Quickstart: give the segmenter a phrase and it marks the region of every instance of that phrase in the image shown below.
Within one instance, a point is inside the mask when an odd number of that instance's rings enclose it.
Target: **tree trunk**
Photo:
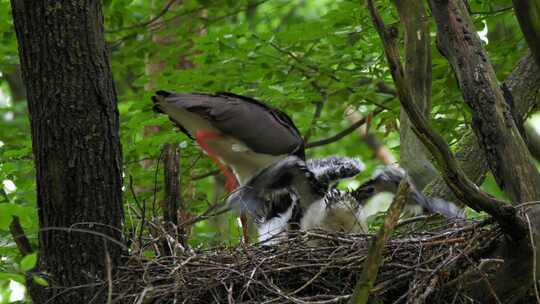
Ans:
[[[515,13],[520,25],[522,31],[532,53],[536,60],[537,65],[540,67],[540,2],[532,0],[512,0],[513,4]]]
[[[431,111],[431,87],[432,83],[431,60],[431,46],[429,34],[429,25],[423,2],[414,0],[397,0],[396,3],[401,23],[405,29],[405,62],[404,66],[405,78],[408,83],[413,101],[421,111],[428,118]],[[430,161],[430,154],[412,130],[410,121],[405,110],[400,112],[400,164],[411,176],[417,187],[422,188],[439,175]]]
[[[163,160],[164,166],[164,180],[165,196],[163,210],[163,219],[169,233],[184,247],[187,245],[187,233],[184,226],[179,226],[179,214],[185,211],[185,206],[181,194],[181,187],[180,178],[181,174],[180,169],[180,149],[176,144],[167,143],[163,148],[164,156]]]
[[[505,81],[504,85],[509,89],[512,94],[514,103],[514,117],[517,115],[521,116],[521,120],[525,120],[530,114],[540,103],[540,70],[535,64],[533,56],[529,53],[519,60],[512,72]],[[455,154],[460,166],[468,177],[474,182],[479,185],[482,183],[489,169],[484,153],[478,144],[475,134],[470,130],[457,144],[458,148]],[[453,201],[457,199],[441,177],[437,177],[434,181],[427,185],[424,189],[425,194],[435,197],[439,197]]]
[[[437,42],[439,50],[447,58],[453,69],[465,101],[472,111],[472,127],[485,154],[490,168],[498,184],[509,196],[514,204],[540,199],[540,175],[534,165],[527,147],[520,134],[513,117],[511,109],[511,103],[505,97],[498,85],[497,79],[486,52],[483,47],[480,39],[476,33],[465,6],[461,0],[439,1],[431,0],[430,2],[437,29]]]
[[[431,10],[437,26],[437,39],[439,51],[447,58],[453,69],[464,99],[472,113],[472,125],[480,146],[484,153],[489,167],[499,185],[508,194],[513,205],[540,200],[540,177],[518,127],[522,126],[511,94],[506,94],[499,87],[493,68],[469,17],[467,9],[461,0],[438,1],[430,0]],[[486,275],[484,280],[478,280],[478,271],[474,270],[474,276],[463,275],[460,281],[468,295],[481,302],[495,301],[512,302],[523,296],[529,287],[533,285],[533,272],[538,272],[539,258],[534,252],[530,242],[538,243],[540,239],[540,209],[537,205],[523,210],[531,231],[525,231],[523,237],[506,240],[493,255],[503,259],[504,263]],[[531,238],[527,237],[530,232]]]
[[[55,303],[107,303],[107,293],[102,286],[111,270],[116,269],[123,251],[122,223],[123,219],[122,198],[122,162],[116,93],[114,86],[104,39],[101,1],[59,1],[11,0],[12,12],[19,45],[20,62],[27,94],[36,169],[37,197],[40,230],[39,237],[39,271],[47,273],[50,287],[45,288],[31,284],[30,293],[35,303],[44,303],[53,298]]]

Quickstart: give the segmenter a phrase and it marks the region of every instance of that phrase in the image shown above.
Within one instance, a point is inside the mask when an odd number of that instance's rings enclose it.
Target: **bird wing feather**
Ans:
[[[304,142],[298,130],[291,119],[284,113],[268,106],[251,98],[230,93],[205,94],[199,93],[171,93],[159,90],[153,98],[155,111],[163,112],[171,116],[171,107],[181,108],[198,115],[207,120],[216,129],[225,134],[243,141],[253,152],[274,155],[293,154],[304,158]],[[182,121],[175,121],[185,133],[187,128]]]

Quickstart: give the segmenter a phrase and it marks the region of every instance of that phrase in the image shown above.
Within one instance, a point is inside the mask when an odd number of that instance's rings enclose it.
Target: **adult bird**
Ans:
[[[174,93],[158,90],[152,98],[154,111],[167,114],[172,122],[176,124],[180,130],[196,141],[201,149],[215,162],[226,177],[226,189],[230,192],[234,190],[238,184],[243,185],[262,170],[270,165],[291,155],[304,159],[304,143],[299,131],[287,114],[249,97],[228,93],[205,94],[201,93]],[[246,219],[241,215],[244,240],[247,240]]]

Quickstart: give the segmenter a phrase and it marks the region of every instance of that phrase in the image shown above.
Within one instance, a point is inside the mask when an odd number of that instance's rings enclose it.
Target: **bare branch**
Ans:
[[[380,160],[384,165],[388,165],[395,164],[397,161],[391,151],[380,142],[376,135],[370,132],[369,129],[370,120],[372,117],[372,113],[370,113],[367,118],[368,121],[357,129],[357,133],[364,142],[374,153],[376,158]],[[363,117],[358,111],[351,107],[346,110],[346,116],[348,120],[352,123],[360,121]]]
[[[325,139],[309,143],[306,144],[306,149],[311,148],[317,147],[329,144],[337,141],[350,134],[360,127],[364,124],[365,124],[367,120],[364,116],[364,118],[360,119],[344,130],[336,134]],[[382,109],[377,109],[379,110],[374,111],[372,116],[374,116],[382,112]]]
[[[30,242],[25,233],[21,225],[18,217],[13,215],[12,220],[12,221],[9,228],[12,236],[18,248],[20,253],[24,256],[29,254],[33,252]]]
[[[181,245],[185,247],[187,242],[187,238],[188,234],[186,232],[189,228],[179,226],[179,218],[186,218],[185,214],[187,211],[181,195],[180,180],[180,150],[175,144],[168,143],[163,147],[164,153],[164,157],[163,161],[164,165],[164,180],[165,196],[164,201],[163,216],[168,232],[178,240]]]
[[[367,256],[364,262],[361,275],[357,282],[354,292],[350,300],[349,304],[362,304],[367,303],[374,283],[376,279],[383,256],[384,245],[390,236],[398,221],[402,210],[407,201],[409,190],[409,185],[408,178],[404,178],[401,182],[395,197],[387,212],[383,225],[370,245]]]
[[[464,3],[460,0],[440,1],[431,0],[430,4],[437,28],[437,45],[442,54],[446,57],[453,69],[465,102],[471,108],[473,129],[486,156],[490,168],[498,184],[509,196],[514,204],[540,199],[540,175],[535,166],[517,127],[512,114],[512,98],[503,92],[500,88],[494,71],[487,54],[470,18]]]
[[[453,191],[458,198],[472,208],[478,211],[483,210],[495,218],[501,225],[505,232],[517,238],[523,237],[526,230],[524,223],[518,218],[514,209],[506,205],[504,202],[494,198],[482,191],[464,175],[463,171],[459,167],[453,155],[444,139],[431,128],[426,120],[411,99],[410,91],[404,79],[404,73],[399,58],[399,52],[394,42],[394,38],[391,33],[387,30],[373,3],[373,0],[367,0],[367,4],[375,26],[383,43],[384,49],[397,90],[400,102],[411,120],[413,129],[418,137],[433,155],[445,181]]]
[[[395,2],[401,23],[405,30],[404,44],[405,44],[404,64],[405,80],[408,84],[410,91],[412,100],[426,118],[429,114],[431,109],[432,74],[431,53],[431,46],[428,20],[423,1],[411,0],[395,0]],[[418,187],[422,188],[439,174],[431,163],[429,153],[416,136],[411,128],[411,123],[405,111],[401,111],[400,116],[400,164],[410,175]]]

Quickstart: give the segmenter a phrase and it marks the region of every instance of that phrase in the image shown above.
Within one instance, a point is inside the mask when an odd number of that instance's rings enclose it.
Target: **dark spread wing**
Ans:
[[[258,174],[253,177],[243,186],[236,190],[228,197],[227,201],[241,210],[249,213],[256,218],[268,218],[287,209],[292,201],[283,200],[283,196],[297,196],[301,205],[306,205],[315,200],[314,197],[319,198],[324,196],[323,190],[314,176],[307,168],[304,161],[295,156],[290,156],[264,169]]]
[[[194,93],[171,93],[159,91],[155,94],[162,98],[165,103],[183,108],[190,112],[194,113],[209,121],[211,125],[223,133],[236,138],[243,142],[252,150],[258,153],[274,155],[293,154],[304,158],[304,145],[303,140],[298,130],[290,118],[284,113],[261,103],[251,98],[229,93],[219,93],[214,95]],[[167,111],[156,102],[154,108],[163,112]],[[180,126],[183,122],[177,122]]]

